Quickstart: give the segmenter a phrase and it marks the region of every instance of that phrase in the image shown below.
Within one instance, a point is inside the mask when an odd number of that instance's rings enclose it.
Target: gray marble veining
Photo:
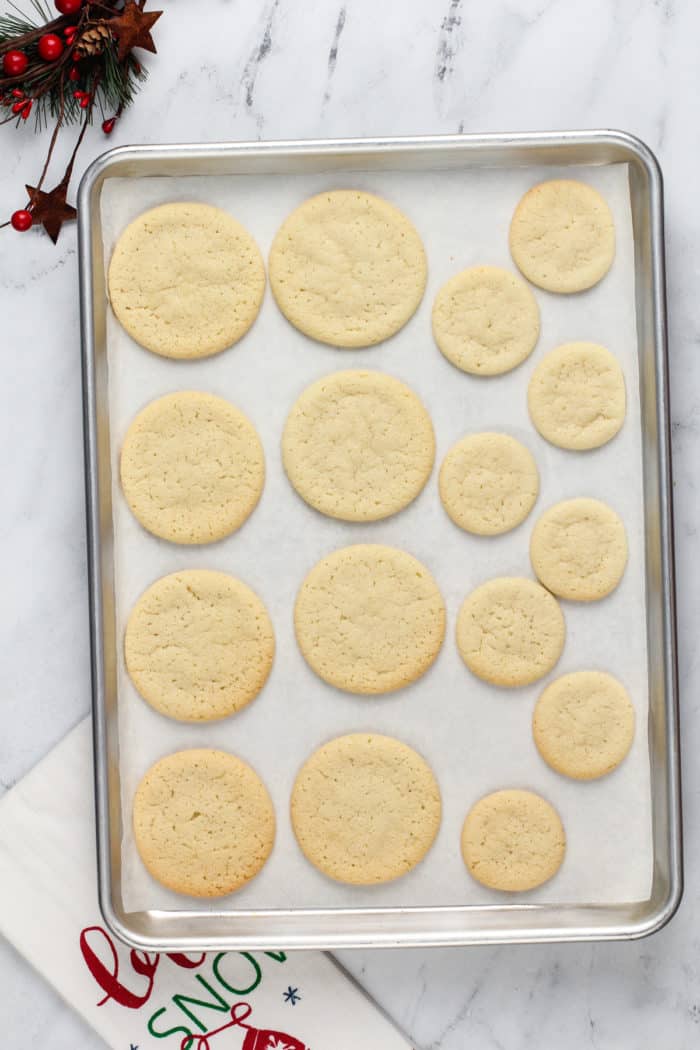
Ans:
[[[700,574],[695,561],[700,512],[700,322],[697,309],[699,219],[697,196],[700,7],[695,0],[498,0],[479,4],[469,0],[305,0],[212,0],[200,5],[176,0],[155,28],[159,54],[147,60],[152,76],[136,106],[120,121],[109,143],[93,131],[79,156],[82,165],[107,146],[122,143],[610,126],[635,132],[658,152],[666,177],[671,367],[684,768],[687,887],[680,914],[665,931],[644,943],[461,950],[344,953],[343,960],[412,1036],[420,1050],[517,1050],[567,1047],[596,1050],[691,1050],[700,1044],[700,773],[695,760],[700,744],[699,662]],[[4,673],[0,743],[0,792],[15,783],[87,710],[89,700],[75,233],[68,228],[56,248],[38,235],[0,231],[0,290],[5,381],[0,388],[0,444],[5,512],[0,525],[4,556],[2,623]],[[101,1044],[6,944],[0,944],[0,1012],[5,1046],[62,1050],[97,1047]],[[23,204],[23,186],[41,167],[47,139],[6,128],[1,130],[0,195],[6,213]],[[57,151],[54,171],[58,179],[70,146],[69,135]]]

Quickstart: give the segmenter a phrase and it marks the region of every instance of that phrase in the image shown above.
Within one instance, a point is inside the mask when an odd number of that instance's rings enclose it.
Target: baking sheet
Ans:
[[[626,164],[606,167],[365,173],[322,175],[107,179],[101,194],[102,226],[106,260],[124,226],[142,210],[169,200],[202,200],[226,208],[249,228],[265,255],[280,223],[291,209],[312,193],[345,185],[381,193],[407,212],[424,240],[430,268],[426,295],[416,315],[394,339],[371,350],[339,350],[309,341],[283,320],[268,289],[259,318],[243,341],[223,354],[202,362],[170,362],[137,347],[108,312],[107,339],[113,492],[116,623],[120,648],[127,616],[143,589],[163,574],[185,568],[215,568],[240,577],[264,598],[275,628],[277,648],[274,668],[261,696],[234,718],[208,725],[182,725],[157,714],[138,696],[119,660],[118,691],[123,826],[121,881],[124,910],[197,910],[525,903],[625,903],[650,897],[652,865],[641,438],[632,227]],[[558,297],[535,289],[542,316],[541,338],[532,357],[509,375],[485,379],[461,374],[442,357],[431,339],[430,312],[435,293],[446,279],[465,267],[486,262],[511,268],[506,235],[514,206],[531,184],[558,174],[585,179],[604,194],[615,216],[618,256],[602,284],[582,295]],[[437,450],[435,472],[417,501],[395,517],[372,524],[339,523],[315,513],[292,491],[282,468],[279,445],[284,419],[295,398],[312,381],[332,371],[351,367],[381,369],[407,382],[423,398],[435,425]],[[299,766],[321,742],[352,730],[393,734],[423,753],[436,773],[443,795],[443,821],[437,840],[424,862],[401,880],[378,887],[346,887],[325,878],[304,860],[287,817],[290,789]],[[630,560],[623,582],[607,600],[587,605],[562,602],[568,630],[565,651],[553,673],[532,687],[500,691],[468,673],[453,642],[456,616],[465,594],[493,575],[531,575],[527,545],[537,515],[554,502],[581,495],[603,499],[618,511],[627,527]],[[419,682],[386,697],[362,698],[336,691],[316,677],[298,652],[292,628],[295,593],[308,570],[327,552],[354,542],[380,542],[404,548],[429,566],[446,600],[449,628],[436,664]],[[253,419],[265,448],[267,479],[260,505],[238,533],[215,545],[187,548],[160,541],[140,528],[123,499],[117,480],[119,448],[132,417],[151,399],[178,389],[204,389],[229,399]],[[151,879],[138,858],[131,832],[131,803],[138,781],[154,760],[176,749],[203,746],[226,748],[249,761],[264,779],[275,804],[279,826],[273,854],[258,878],[227,899],[201,903],[167,891]],[[546,683],[564,672],[589,668],[609,671],[625,684],[635,705],[637,724],[634,746],[621,768],[599,781],[581,785],[557,775],[540,760],[531,738],[532,705]],[[562,816],[568,839],[567,857],[557,877],[533,892],[508,896],[481,888],[465,871],[458,845],[466,810],[483,794],[507,786],[530,788],[552,801]],[[533,369],[548,349],[574,339],[601,342],[618,355],[628,390],[627,420],[617,439],[601,449],[579,455],[554,448],[541,439],[528,420],[525,389]],[[534,511],[522,526],[502,537],[480,538],[463,533],[445,515],[437,493],[437,469],[447,450],[462,434],[487,429],[510,433],[531,449],[540,469],[541,491]]]

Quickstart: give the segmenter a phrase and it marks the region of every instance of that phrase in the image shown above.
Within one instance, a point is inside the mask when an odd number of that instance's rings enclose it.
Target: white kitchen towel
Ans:
[[[160,955],[130,950],[108,933],[99,912],[96,891],[90,719],[84,720],[15,787],[0,800],[0,930],[114,1050],[356,1050],[410,1050],[409,1044],[364,993],[323,952],[237,952],[212,954]]]

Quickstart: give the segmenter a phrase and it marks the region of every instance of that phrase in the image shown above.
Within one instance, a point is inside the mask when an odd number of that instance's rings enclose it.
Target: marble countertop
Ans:
[[[611,127],[626,129],[644,139],[658,155],[666,177],[667,235],[686,846],[686,891],[679,915],[662,933],[639,943],[448,950],[343,953],[342,959],[423,1050],[518,1050],[531,1046],[631,1050],[654,1045],[684,1050],[700,1041],[700,834],[700,773],[693,762],[700,739],[700,705],[691,688],[698,679],[698,658],[692,638],[700,623],[693,554],[700,522],[697,462],[700,458],[700,326],[696,306],[700,264],[691,252],[700,235],[697,189],[700,7],[695,0],[499,0],[478,4],[464,0],[305,0],[209,0],[205,5],[173,0],[157,28],[158,57],[149,58],[150,80],[139,103],[118,124],[109,144],[180,141]],[[6,378],[0,390],[0,453],[4,481],[2,630],[4,678],[0,748],[0,791],[8,789],[87,712],[89,703],[79,346],[75,230],[67,228],[55,248],[45,237],[0,232],[0,285]],[[5,1047],[97,1048],[101,1043],[5,943],[0,942],[0,1009]],[[6,213],[24,204],[23,185],[41,170],[47,139],[3,128],[0,197]],[[107,146],[99,131],[92,132],[79,155],[80,168]],[[60,176],[71,135],[57,149],[55,173]],[[32,1001],[32,1030],[26,1031],[26,1011],[15,1007]]]

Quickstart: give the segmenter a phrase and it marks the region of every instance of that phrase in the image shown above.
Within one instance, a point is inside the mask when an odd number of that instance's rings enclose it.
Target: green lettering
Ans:
[[[192,1033],[188,1028],[181,1026],[170,1028],[166,1031],[157,1031],[154,1026],[156,1021],[166,1012],[166,1006],[155,1012],[148,1021],[147,1027],[150,1034],[156,1038],[161,1039],[179,1033],[191,1037],[186,1045],[185,1050],[189,1050],[192,1043]]]
[[[263,953],[268,957],[272,959],[281,963],[286,961],[287,957],[286,953],[281,951],[277,952],[267,951]]]
[[[195,979],[213,996],[216,1002],[201,1000],[192,997],[179,994],[174,995],[172,1000],[174,1004],[186,1014],[202,1032],[206,1032],[207,1028],[188,1007],[187,1004],[223,1013],[229,1013],[229,1005],[218,993],[201,975],[197,974]]]
[[[219,982],[228,990],[234,994],[239,996],[246,995],[253,991],[260,983],[262,974],[260,966],[252,955],[246,951],[239,953],[221,953],[214,959],[212,967],[214,973]],[[224,958],[234,958],[238,956],[248,960],[253,969],[253,976],[252,983],[246,987],[240,988],[234,986],[227,981],[221,974],[219,969],[221,962]]]

